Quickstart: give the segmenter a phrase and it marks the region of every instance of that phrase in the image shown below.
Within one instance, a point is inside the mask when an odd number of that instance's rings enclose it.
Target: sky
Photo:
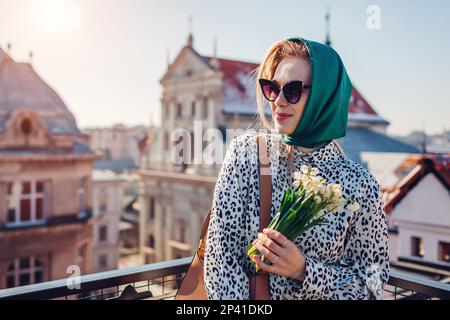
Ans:
[[[167,69],[167,56],[171,62],[185,44],[189,31],[189,16],[192,16],[192,28],[195,49],[201,54],[212,55],[214,37],[217,37],[217,53],[221,57],[260,63],[267,49],[275,42],[293,36],[301,36],[307,39],[323,42],[325,38],[325,15],[327,6],[330,11],[330,31],[332,44],[343,60],[352,82],[379,114],[390,122],[388,134],[404,135],[413,130],[424,130],[431,135],[450,128],[450,0],[419,1],[415,0],[378,1],[352,0],[280,1],[232,0],[222,1],[190,0],[0,0],[0,45],[5,51],[8,43],[12,43],[11,56],[18,61],[29,61],[29,51],[33,52],[32,64],[41,77],[59,93],[75,116],[81,128],[112,125],[118,123],[129,125],[160,123],[160,101],[162,89],[159,81]]]

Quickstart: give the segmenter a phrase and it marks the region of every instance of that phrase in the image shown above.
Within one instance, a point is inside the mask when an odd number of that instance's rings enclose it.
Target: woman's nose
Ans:
[[[281,91],[274,102],[277,107],[285,107],[289,104],[285,98],[283,92]]]

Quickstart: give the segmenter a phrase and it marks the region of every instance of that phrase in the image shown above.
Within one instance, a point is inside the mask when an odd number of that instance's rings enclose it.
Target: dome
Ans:
[[[0,132],[3,131],[4,125],[14,113],[23,108],[31,109],[38,114],[46,125],[51,134],[59,134],[80,135],[81,133],[76,124],[76,120],[58,94],[44,81],[40,77],[29,63],[20,63],[15,61],[5,52],[0,47]]]

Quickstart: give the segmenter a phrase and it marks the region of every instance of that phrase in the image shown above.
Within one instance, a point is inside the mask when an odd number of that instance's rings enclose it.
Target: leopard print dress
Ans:
[[[327,215],[328,224],[315,226],[298,237],[294,242],[306,258],[306,273],[302,281],[270,273],[269,278],[270,295],[272,300],[334,299],[381,299],[382,289],[389,276],[388,235],[382,195],[379,183],[371,173],[359,164],[346,157],[332,140],[326,144],[310,152],[303,152],[293,148],[293,170],[298,171],[303,164],[314,166],[320,170],[320,175],[330,183],[342,184],[343,197],[355,199],[360,205],[360,209],[353,213],[345,207],[340,210]],[[215,186],[204,259],[204,279],[208,299],[221,300],[249,300],[249,260],[244,250],[257,236],[259,229],[259,179],[256,134],[247,132],[234,138],[230,143]],[[272,196],[271,219],[275,216],[285,190],[293,182],[286,151],[287,145],[280,140],[280,134],[265,134],[271,162],[272,184]]]

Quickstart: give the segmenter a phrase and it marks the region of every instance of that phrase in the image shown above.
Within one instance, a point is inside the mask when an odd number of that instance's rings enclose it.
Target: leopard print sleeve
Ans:
[[[354,213],[353,222],[348,231],[346,244],[340,261],[329,263],[323,262],[318,257],[313,258],[306,255],[306,273],[303,281],[288,279],[287,299],[381,299],[382,293],[382,288],[389,278],[388,232],[381,189],[379,184],[371,173],[367,172],[362,182],[361,193],[359,199],[360,209]]]
[[[229,145],[216,183],[214,192],[207,238],[205,247],[204,266],[204,278],[208,299],[213,300],[249,300],[249,280],[243,268],[245,249],[245,242],[241,241],[245,223],[244,216],[246,201],[246,196],[242,191],[242,174],[239,168],[243,165],[239,155],[239,138],[234,138]]]

